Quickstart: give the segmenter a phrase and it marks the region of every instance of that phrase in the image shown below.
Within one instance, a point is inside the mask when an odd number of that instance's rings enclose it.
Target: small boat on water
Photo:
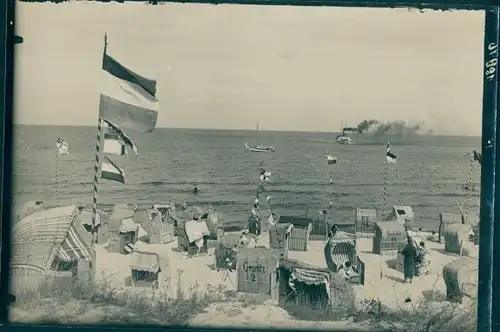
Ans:
[[[253,146],[249,146],[247,142],[245,142],[245,149],[246,147],[249,151],[256,152],[273,152],[275,151],[273,146],[265,146],[259,145]]]
[[[337,143],[342,144],[351,144],[352,142],[352,138],[346,132],[346,127],[345,129],[342,123],[341,125],[341,132],[336,138]]]
[[[245,142],[245,148],[252,152],[274,152],[275,150],[276,149],[272,146],[266,146],[259,144],[252,146],[248,145],[248,142]],[[257,123],[257,129],[256,127],[257,137],[257,141],[259,141],[258,131],[259,129],[259,123]]]

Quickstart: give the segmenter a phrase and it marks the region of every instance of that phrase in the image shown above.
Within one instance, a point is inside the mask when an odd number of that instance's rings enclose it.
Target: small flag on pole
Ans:
[[[138,154],[138,150],[136,146],[130,137],[123,132],[120,128],[109,121],[103,120],[107,124],[108,128],[108,132],[104,136],[104,148],[103,152],[108,153],[122,155],[127,155],[127,147],[131,148],[136,155]]]
[[[69,154],[69,146],[67,142],[65,142],[62,138],[58,137],[57,136],[56,145],[59,154]]]
[[[125,182],[125,174],[121,168],[115,163],[106,156],[104,156],[104,158],[102,166],[102,171],[101,178],[109,180],[119,182],[124,184]]]
[[[390,143],[387,143],[386,158],[387,162],[390,163],[396,163],[397,157],[396,155],[391,152],[390,147]]]
[[[260,173],[259,180],[262,181],[268,181],[271,179],[269,179],[272,174],[271,173],[266,171],[262,168],[260,169]]]
[[[108,154],[114,154],[124,156],[122,155],[127,155],[127,150],[125,145],[123,141],[120,137],[119,134],[114,131],[115,130],[110,129],[110,131],[104,134],[104,144],[103,153]]]
[[[116,60],[105,53],[103,59],[102,67],[105,80],[103,89],[100,98],[99,117],[104,120],[112,122],[116,126],[135,130],[141,132],[149,132],[153,131],[156,125],[158,114],[159,102],[156,98],[156,87],[157,81],[143,77],[122,65]]]
[[[329,165],[336,164],[337,162],[337,158],[330,155],[327,155],[327,164]]]
[[[481,166],[482,162],[482,154],[478,152],[474,149],[473,151],[473,155],[474,161],[478,161]]]

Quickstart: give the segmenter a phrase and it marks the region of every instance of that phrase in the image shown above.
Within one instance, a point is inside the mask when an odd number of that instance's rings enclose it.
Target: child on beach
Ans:
[[[416,276],[420,276],[429,273],[425,270],[429,264],[427,252],[427,250],[423,241],[421,241],[418,246],[417,251],[416,262],[416,266],[415,273],[416,271]]]

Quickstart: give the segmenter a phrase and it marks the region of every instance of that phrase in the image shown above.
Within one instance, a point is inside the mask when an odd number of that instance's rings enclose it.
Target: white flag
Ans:
[[[65,142],[62,138],[58,137],[57,136],[56,145],[59,154],[69,154],[69,146],[67,142]]]

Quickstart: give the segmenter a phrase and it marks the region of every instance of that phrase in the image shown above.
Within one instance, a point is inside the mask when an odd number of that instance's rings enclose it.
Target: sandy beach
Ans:
[[[444,252],[444,245],[433,241],[426,241],[429,252],[430,264],[428,268],[429,274],[415,278],[411,284],[403,284],[403,274],[393,268],[391,261],[396,259],[395,255],[378,255],[371,253],[372,239],[358,239],[359,258],[366,264],[365,285],[354,286],[358,303],[364,300],[378,299],[389,308],[396,309],[404,305],[404,301],[409,297],[415,303],[422,299],[431,300],[434,293],[446,294],[446,287],[442,274],[444,265],[456,259],[458,255]],[[171,296],[175,297],[179,284],[185,294],[196,291],[205,290],[211,287],[223,287],[228,290],[236,290],[236,273],[225,270],[215,271],[214,266],[215,261],[214,248],[210,248],[208,253],[195,257],[190,257],[185,253],[178,252],[176,241],[168,244],[160,245],[152,245],[142,242],[136,244],[137,249],[157,253],[160,257],[161,270],[159,280],[159,286],[162,292],[166,292]],[[126,286],[126,280],[130,278],[130,270],[131,256],[108,253],[103,246],[97,246],[97,279],[111,281],[117,285]],[[325,241],[310,241],[307,251],[290,251],[288,257],[322,268],[327,268],[324,253]],[[477,255],[478,247],[470,244],[468,254],[473,257]]]

